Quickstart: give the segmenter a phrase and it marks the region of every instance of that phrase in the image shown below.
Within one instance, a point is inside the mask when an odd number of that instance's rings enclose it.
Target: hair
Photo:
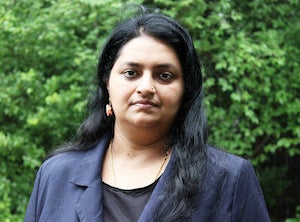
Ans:
[[[112,68],[122,47],[131,40],[142,35],[150,36],[161,40],[173,48],[177,55],[182,66],[184,83],[184,91],[182,99],[182,103],[175,120],[170,130],[168,138],[168,145],[172,145],[174,158],[172,175],[168,180],[165,192],[162,194],[160,206],[156,209],[155,221],[181,221],[186,220],[190,215],[195,204],[195,198],[201,191],[201,182],[205,173],[207,154],[207,135],[206,116],[203,105],[203,101],[202,72],[199,59],[190,36],[186,30],[177,22],[171,18],[158,13],[150,13],[144,12],[120,23],[114,30],[104,46],[98,62],[97,70],[98,86],[94,96],[89,106],[90,110],[89,116],[85,120],[80,127],[76,136],[72,144],[57,150],[52,154],[76,150],[81,151],[90,149],[96,146],[103,135],[109,131],[113,132],[115,118],[105,116],[105,106],[109,101],[109,96],[106,85]]]

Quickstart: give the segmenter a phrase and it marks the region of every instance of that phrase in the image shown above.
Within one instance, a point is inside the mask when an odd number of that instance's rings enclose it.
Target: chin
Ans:
[[[159,127],[159,121],[155,120],[135,120],[133,124],[134,125],[137,127],[142,128],[146,128],[144,129],[151,128]]]

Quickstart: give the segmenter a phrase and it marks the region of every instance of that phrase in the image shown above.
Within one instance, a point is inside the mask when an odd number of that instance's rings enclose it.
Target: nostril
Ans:
[[[143,87],[139,86],[141,87],[137,87],[136,91],[137,93],[142,95],[144,96],[148,95],[152,95],[155,94],[156,91],[154,86],[150,87],[149,86],[147,87]]]

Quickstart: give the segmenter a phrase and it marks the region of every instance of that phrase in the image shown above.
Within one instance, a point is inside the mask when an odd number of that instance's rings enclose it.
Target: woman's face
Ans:
[[[183,78],[182,67],[174,50],[167,44],[158,39],[144,35],[131,40],[121,48],[119,55],[112,69],[107,86],[115,117],[115,126],[127,124],[140,128],[156,128],[162,130],[168,130],[174,119],[180,107],[183,93]]]

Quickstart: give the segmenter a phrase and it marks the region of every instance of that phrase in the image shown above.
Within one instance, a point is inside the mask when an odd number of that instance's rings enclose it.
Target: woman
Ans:
[[[53,156],[44,162],[38,173],[25,218],[25,222],[40,221],[196,221],[270,221],[260,187],[251,164],[246,160],[213,148],[207,145],[206,120],[203,108],[203,91],[200,64],[190,36],[175,20],[159,14],[146,13],[123,22],[115,29],[104,47],[98,63],[98,89],[91,107],[91,114],[83,123],[74,144],[56,151]]]

